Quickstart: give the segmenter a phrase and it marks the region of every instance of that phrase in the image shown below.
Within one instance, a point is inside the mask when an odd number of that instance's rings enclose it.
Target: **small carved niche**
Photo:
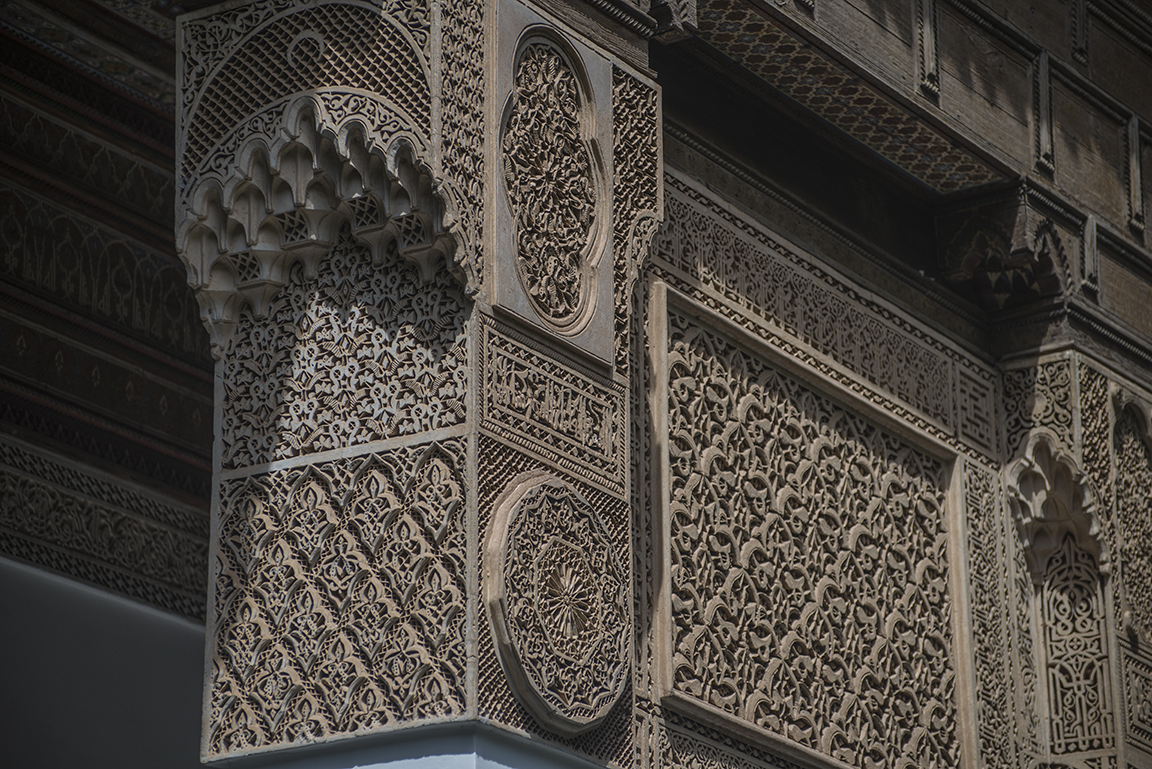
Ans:
[[[1047,435],[1039,434],[1029,440],[1023,457],[1009,467],[1007,483],[1018,533],[1022,539],[1034,590],[1030,596],[1023,596],[1031,607],[1032,621],[1040,641],[1034,648],[1036,699],[1046,728],[1041,736],[1041,751],[1048,758],[1081,756],[1115,748],[1111,662],[1107,629],[1106,595],[1103,584],[1109,573],[1110,560],[1107,542],[1096,515],[1096,495],[1089,480],[1068,456],[1061,452]]]

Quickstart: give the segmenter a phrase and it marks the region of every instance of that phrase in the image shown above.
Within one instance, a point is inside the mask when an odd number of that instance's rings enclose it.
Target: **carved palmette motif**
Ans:
[[[585,106],[581,87],[567,58],[552,44],[543,41],[527,44],[518,59],[510,111],[502,140],[505,185],[515,220],[518,275],[525,291],[539,315],[557,329],[567,329],[585,318],[592,284],[588,261],[597,229],[597,181],[594,175],[593,159],[584,138]]]
[[[575,735],[593,728],[608,715],[628,684],[630,645],[629,631],[631,606],[626,553],[619,552],[605,520],[573,486],[541,470],[513,478],[498,504],[485,555],[485,597],[502,664],[518,697],[539,721],[561,734]]]
[[[210,663],[211,710],[206,752],[217,755],[385,728],[400,723],[460,716],[466,711],[465,664],[466,569],[464,443],[457,439],[228,480],[221,487],[219,534]]]
[[[944,523],[944,469],[941,463],[833,403],[691,320],[670,312],[668,366],[672,656],[670,685],[674,694],[698,702],[741,723],[854,766],[954,767],[959,763],[948,583],[947,533]]]

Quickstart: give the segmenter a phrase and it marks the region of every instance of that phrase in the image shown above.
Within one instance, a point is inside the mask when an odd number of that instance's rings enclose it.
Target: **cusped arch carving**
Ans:
[[[211,337],[214,357],[222,356],[242,311],[263,318],[275,293],[286,284],[291,266],[302,262],[307,275],[314,278],[320,259],[332,248],[341,227],[347,223],[353,236],[370,248],[375,262],[381,262],[388,249],[394,248],[401,257],[417,266],[423,280],[430,280],[441,258],[452,267],[455,240],[445,225],[445,207],[411,137],[401,133],[383,138],[361,119],[332,120],[326,105],[314,95],[303,95],[262,131],[251,131],[239,141],[228,173],[207,173],[195,178],[184,192],[184,212],[177,225],[177,251],[184,263]]]
[[[354,0],[325,0],[307,3],[265,0],[236,13],[186,25],[182,45],[182,89],[186,94],[181,123],[181,172],[186,178],[195,174],[216,154],[234,128],[249,119],[252,105],[266,106],[286,97],[327,88],[386,96],[392,110],[424,137],[429,134],[430,77],[426,49],[431,20],[422,3],[412,3],[405,13],[402,6],[382,14],[379,4]]]
[[[1051,436],[1039,431],[1028,439],[1022,456],[1009,466],[1006,475],[1009,498],[1018,530],[1022,536],[1030,570],[1035,581],[1042,579],[1048,558],[1058,548],[1065,534],[1072,534],[1079,545],[1093,555],[1102,576],[1109,574],[1110,554],[1105,532],[1097,513],[1098,495],[1089,478]]]

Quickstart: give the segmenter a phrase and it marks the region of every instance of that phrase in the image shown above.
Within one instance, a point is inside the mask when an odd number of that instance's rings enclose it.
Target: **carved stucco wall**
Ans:
[[[631,323],[631,287],[660,213],[658,94],[644,76],[532,8],[505,1],[503,22],[488,40],[487,4],[389,3],[383,9],[349,0],[320,3],[266,2],[188,17],[182,28],[178,244],[219,361],[216,523],[205,756],[210,759],[444,720],[480,717],[615,766],[630,763],[632,649],[627,447],[628,348],[609,333]],[[489,307],[508,301],[509,284],[533,300],[494,319]],[[484,232],[496,200],[506,204],[512,228]],[[508,484],[525,472],[547,477],[514,495]],[[592,356],[563,352],[565,336]],[[501,64],[494,72],[482,65],[493,52]],[[487,155],[498,158],[496,177],[484,166]],[[487,281],[491,275],[519,277],[513,284]],[[279,51],[265,62],[255,52]]]
[[[958,765],[947,536],[944,507],[945,465],[817,393],[685,317],[670,312],[668,364],[670,526],[672,630],[672,690],[847,765]]]
[[[820,634],[794,632],[788,649],[806,660],[789,666],[787,654],[768,652],[787,626],[771,622],[772,612],[789,600],[785,586],[812,573],[805,553],[777,563],[788,547],[762,545],[773,528],[791,522],[790,534],[809,531],[809,513],[842,519],[869,482],[859,479],[823,505],[797,480],[802,462],[776,467],[792,448],[768,449],[783,440],[835,455],[836,441],[808,436],[801,418],[788,429],[767,427],[797,408],[782,393],[808,393],[802,404],[820,415],[809,424],[826,432],[867,423],[874,403],[951,457],[951,476],[919,488],[924,499],[937,501],[943,546],[929,559],[957,578],[934,592],[952,689],[940,689],[941,675],[909,687],[919,703],[934,702],[961,726],[933,730],[934,741],[906,741],[925,751],[914,765],[1014,767],[1040,762],[1078,767],[1144,766],[1148,761],[1148,643],[1125,629],[1122,597],[1147,588],[1142,574],[1148,455],[1143,406],[1129,399],[1125,418],[1113,404],[1120,377],[1078,353],[1059,353],[1010,365],[1002,378],[973,357],[861,292],[718,196],[672,171],[666,176],[667,222],[658,233],[648,276],[669,286],[641,292],[648,316],[633,326],[634,344],[660,345],[662,324],[668,327],[667,358],[657,352],[635,372],[649,406],[634,412],[634,450],[668,464],[666,478],[646,460],[635,465],[636,545],[640,554],[637,579],[640,664],[671,671],[664,684],[638,671],[637,730],[642,765],[785,766],[784,755],[817,765],[851,765],[890,743],[827,727],[856,704],[821,709],[818,686],[789,700],[780,685],[755,687],[769,671],[793,677],[844,666],[845,639],[861,631],[846,619],[820,654],[796,652]],[[1032,544],[1013,518],[1003,471],[1039,440],[1084,470],[1076,483],[1099,490],[1093,517],[1095,534],[1057,537],[1040,573]],[[815,599],[838,593],[836,580],[825,580],[822,590],[808,591],[812,622],[837,608]],[[822,483],[834,482],[840,465],[802,454]],[[872,312],[883,318],[883,342],[863,348]],[[868,405],[844,409],[844,394],[829,402],[819,392],[841,393],[840,385]],[[941,372],[930,386],[894,360]],[[1048,479],[1053,499],[1072,493],[1060,474]],[[760,586],[753,563],[784,576]],[[670,504],[665,524],[642,511]],[[1138,531],[1125,556],[1123,530]],[[854,552],[821,563],[852,564]],[[846,580],[848,592],[874,582]],[[804,712],[799,727],[781,716]],[[803,514],[781,512],[787,499]],[[917,667],[932,657],[914,654]],[[856,612],[862,601],[845,601]]]
[[[1071,542],[1039,577],[1010,511],[1000,470],[1042,434],[1074,455],[1110,512],[1098,520],[1109,546],[1142,526],[1137,500],[1148,459],[1105,396],[1114,380],[1071,353],[997,369],[675,171],[659,185],[659,94],[640,76],[551,34],[501,42],[511,111],[495,120],[482,94],[485,4],[446,4],[436,28],[416,4],[391,3],[380,21],[354,3],[325,3],[301,15],[291,3],[262,3],[187,27],[186,83],[208,95],[225,49],[276,38],[292,53],[297,81],[228,80],[261,107],[184,136],[193,168],[180,191],[198,219],[181,232],[205,247],[184,252],[216,337],[223,375],[211,695],[207,752],[210,757],[438,720],[479,717],[610,765],[790,766],[780,753],[813,765],[1020,766],[1073,742],[1078,766],[1109,766],[1150,742],[1147,645],[1116,637],[1123,596],[1147,596],[1140,546],[1112,546],[1129,578],[1101,581],[1099,557]],[[495,261],[522,267],[556,246],[574,276],[596,276],[615,335],[572,352],[556,339],[582,311],[581,290],[550,292],[548,268],[523,281],[539,308],[487,318],[483,303],[503,301],[486,280]],[[1056,735],[1050,722],[1054,649],[1095,643],[1099,708],[1090,734]],[[589,562],[528,493],[510,496],[510,482],[527,475],[556,490],[604,563],[635,569],[635,582],[589,587]],[[557,154],[517,134],[518,119],[535,108],[548,110],[560,145],[582,158],[564,183],[524,175],[526,154]],[[503,244],[484,229],[489,176],[504,186],[521,236]],[[533,205],[554,206],[574,184],[588,210],[558,212],[563,243],[539,242]],[[592,653],[610,663],[544,693],[539,682]],[[387,43],[394,68],[384,74],[338,65]],[[1046,584],[1072,585],[1094,599],[1060,603]],[[640,269],[666,197],[668,215],[647,265]],[[440,82],[429,81],[435,37],[444,56]],[[311,84],[306,102],[269,96]],[[600,238],[610,259],[598,264],[587,244]],[[595,99],[607,129],[578,107]],[[415,113],[439,99],[440,122]],[[248,186],[228,182],[236,167],[254,177]],[[569,621],[550,623],[548,607],[563,607]],[[534,81],[516,67],[540,57]],[[486,141],[500,173],[484,167]]]

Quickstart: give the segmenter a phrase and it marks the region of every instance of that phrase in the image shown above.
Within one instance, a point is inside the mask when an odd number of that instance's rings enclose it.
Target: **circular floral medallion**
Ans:
[[[593,160],[583,137],[584,110],[576,75],[560,51],[546,42],[535,42],[525,47],[518,61],[510,113],[502,139],[505,185],[515,219],[518,273],[523,287],[538,314],[558,330],[566,330],[584,318],[589,292],[588,256],[595,234],[597,199]]]
[[[569,736],[585,731],[600,723],[620,697],[629,678],[630,612],[627,574],[617,545],[613,543],[602,517],[575,488],[542,470],[515,477],[499,501],[485,556],[486,569],[485,596],[501,662],[519,700],[543,725]]]

